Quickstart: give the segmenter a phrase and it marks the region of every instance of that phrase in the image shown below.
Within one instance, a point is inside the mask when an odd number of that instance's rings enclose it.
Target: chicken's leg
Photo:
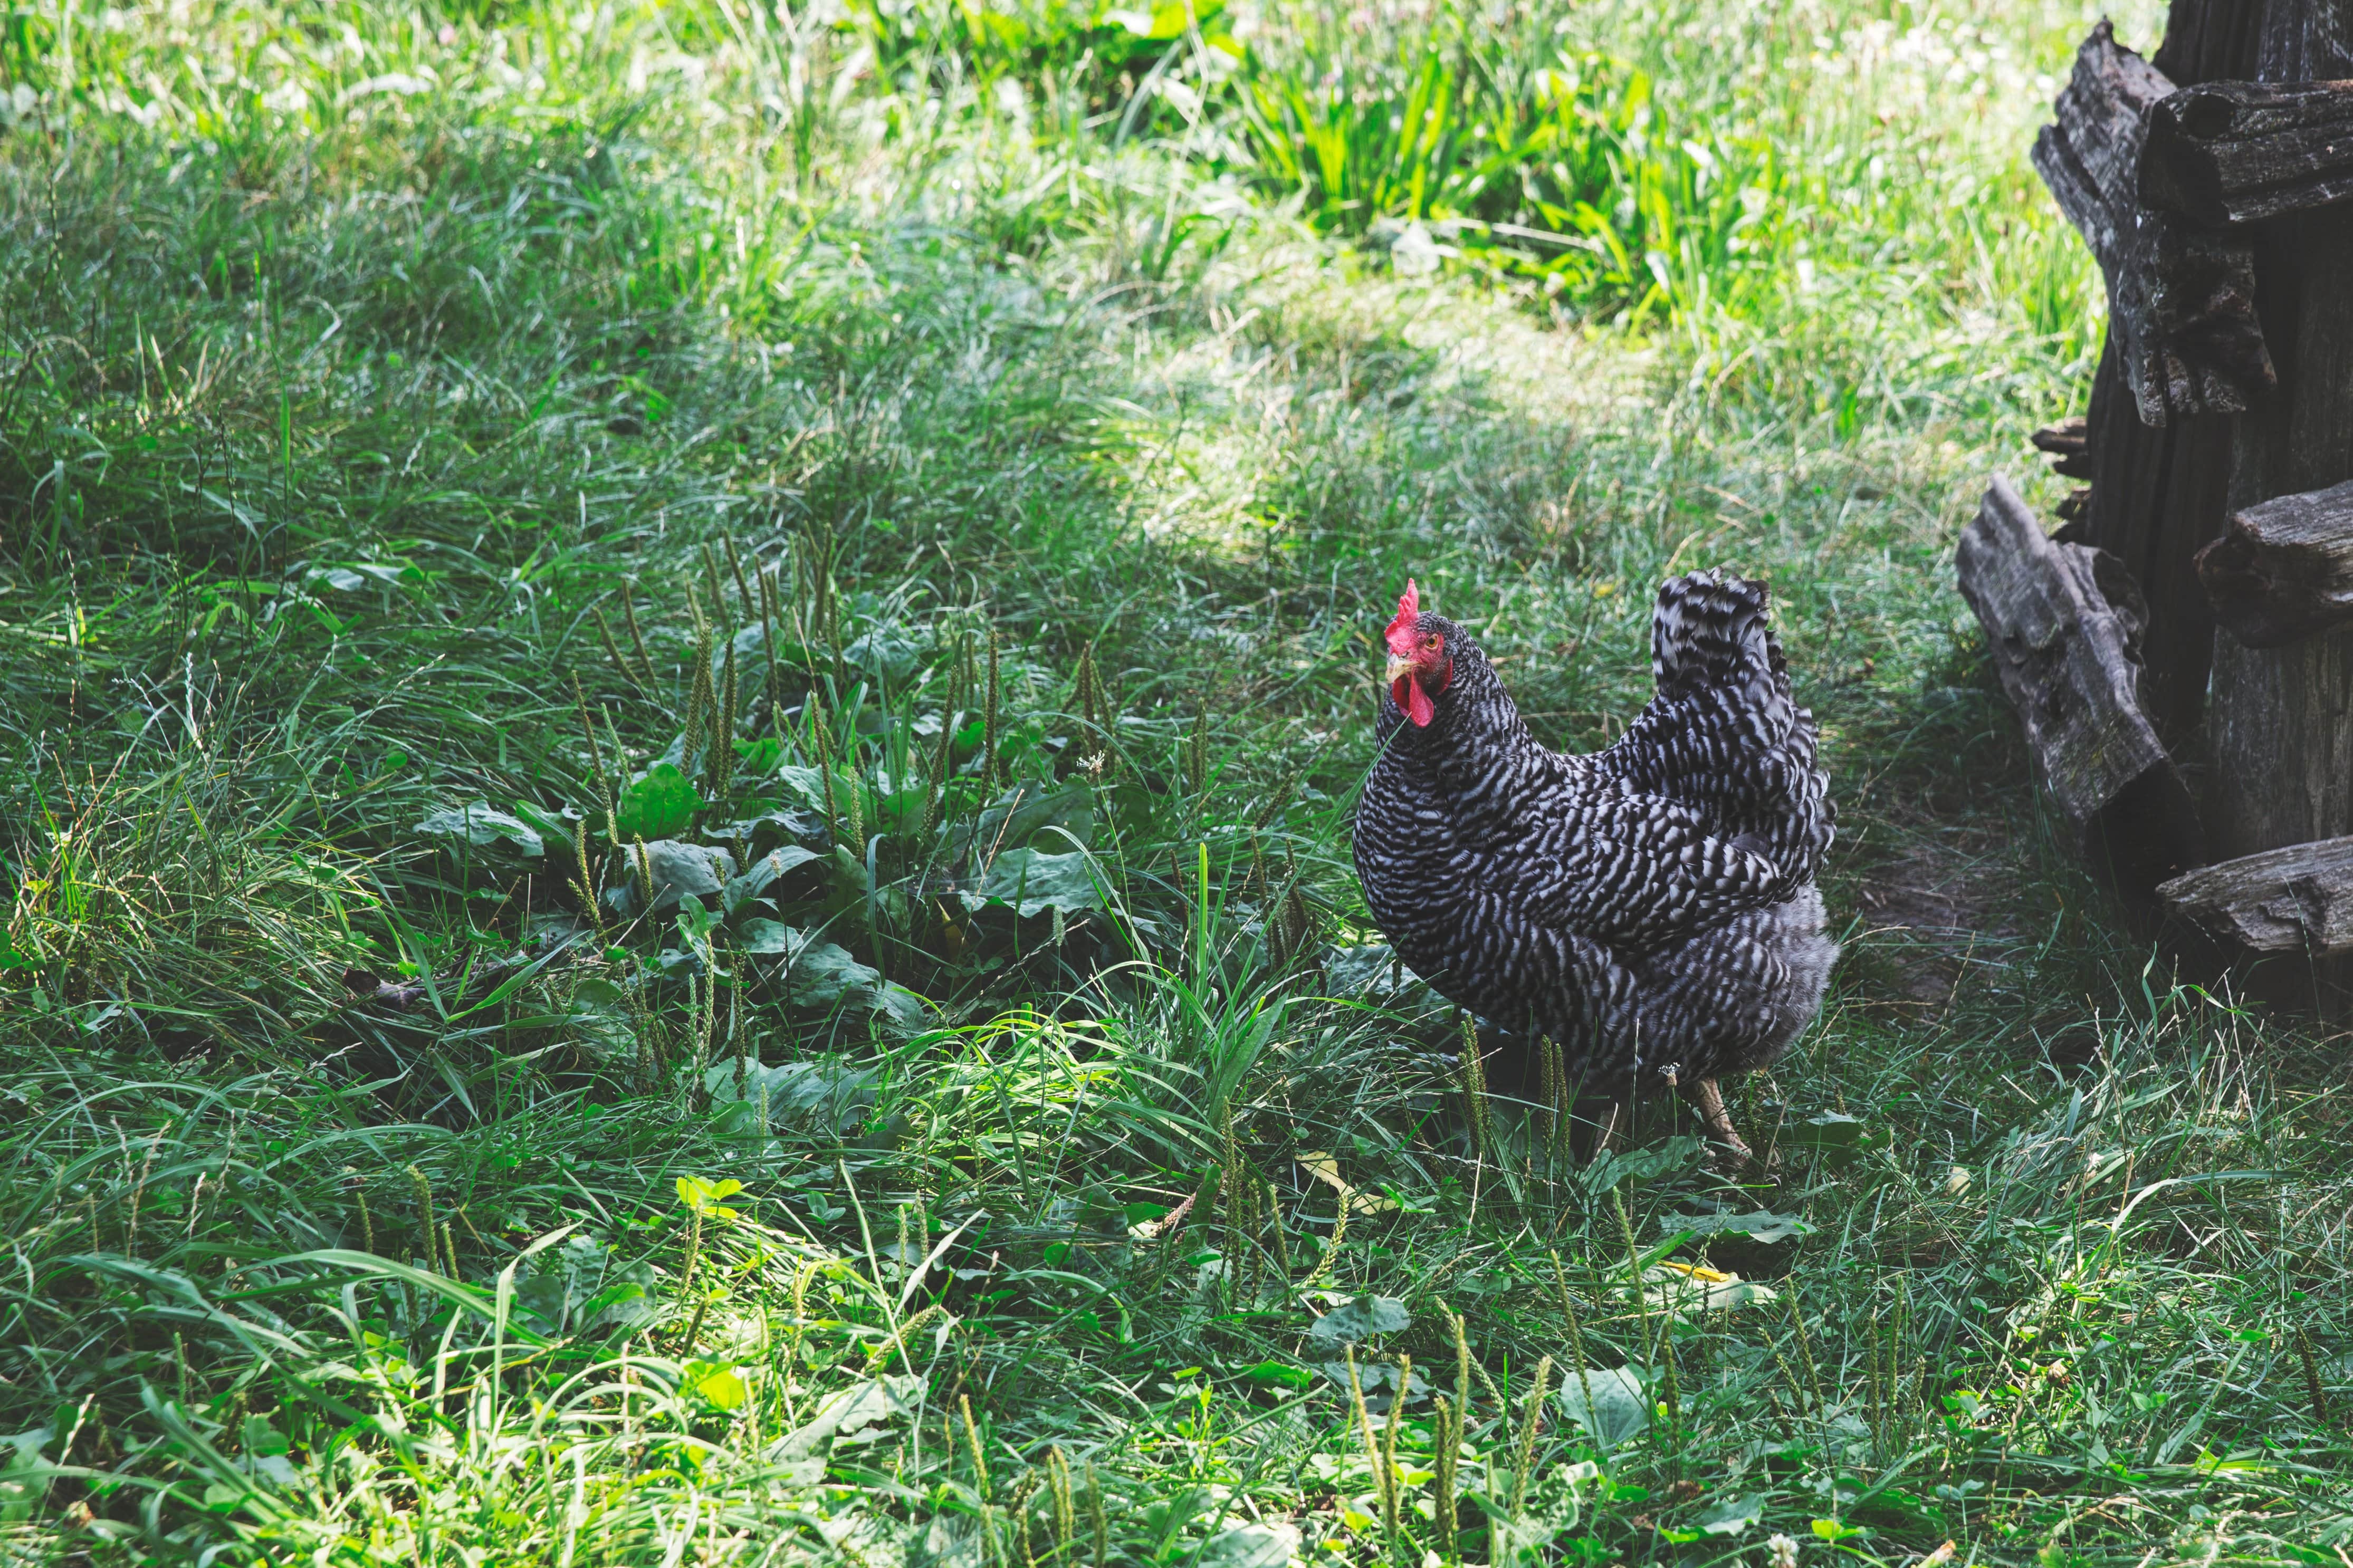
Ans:
[[[1752,1160],[1752,1152],[1737,1133],[1727,1112],[1718,1082],[1715,1078],[1698,1079],[1683,1091],[1698,1110],[1704,1125],[1716,1141],[1725,1148],[1731,1164],[1736,1169]]]

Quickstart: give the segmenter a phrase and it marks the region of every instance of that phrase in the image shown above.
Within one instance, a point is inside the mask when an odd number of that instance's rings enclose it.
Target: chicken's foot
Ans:
[[[1728,1114],[1717,1079],[1709,1078],[1697,1080],[1682,1091],[1699,1111],[1703,1122],[1715,1141],[1725,1147],[1729,1163],[1736,1169],[1748,1163],[1753,1157],[1752,1152],[1737,1132]]]

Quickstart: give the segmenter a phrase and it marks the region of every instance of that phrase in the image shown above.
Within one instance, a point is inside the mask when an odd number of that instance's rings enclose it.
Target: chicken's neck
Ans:
[[[1514,701],[1482,655],[1472,654],[1456,660],[1452,679],[1429,726],[1413,726],[1393,702],[1385,701],[1377,733],[1384,751],[1382,769],[1419,779],[1451,795],[1520,773],[1534,761],[1556,758],[1529,733]]]

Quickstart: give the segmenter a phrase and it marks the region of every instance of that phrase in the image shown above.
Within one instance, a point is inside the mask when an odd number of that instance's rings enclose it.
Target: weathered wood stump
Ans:
[[[2147,424],[2127,366],[2133,360],[2119,333],[2112,331],[2094,381],[2086,421],[2084,473],[2092,485],[2070,536],[2115,554],[2139,585],[2151,615],[2143,690],[2151,720],[2168,745],[2193,746],[2200,737],[2209,678],[2214,621],[2189,562],[2192,554],[2219,533],[2225,508],[2235,420],[2224,414],[2177,415],[2161,425]],[[2180,88],[2241,74],[2253,66],[2241,29],[2232,19],[2206,16],[2208,7],[2184,3],[2169,19],[2165,41],[2149,63],[2158,76]],[[2096,56],[2113,47],[2113,36],[2096,29],[2085,44]],[[2106,195],[2122,201],[2113,184]]]
[[[2227,630],[2216,638],[2208,728],[2214,782],[2207,810],[2215,851],[2229,858],[2353,834],[2353,630],[2316,630],[2284,644],[2252,647]],[[2353,478],[2353,210],[2337,208],[2279,218],[2257,226],[2256,253],[2266,323],[2278,352],[2283,381],[2277,395],[2241,420],[2230,499],[2242,515],[2253,515],[2262,503],[2332,490]]]
[[[2085,418],[2075,415],[2053,426],[2037,429],[2030,438],[2036,448],[2051,455],[2052,472],[2063,477],[2087,479],[2091,476]]]
[[[2210,932],[2253,952],[2325,957],[2353,953],[2353,836],[2267,851],[2198,868],[2165,884],[2158,891],[2173,909]]]
[[[2140,706],[2137,652],[2145,613],[2116,559],[2088,546],[2053,542],[2005,479],[1995,478],[1956,552],[1960,588],[1984,626],[2003,687],[2021,717],[2041,782],[2072,825],[2083,852],[2128,892],[2144,895],[2201,858],[2196,810],[2185,784]]]
[[[2175,912],[2296,979],[2289,990],[2332,1011],[2353,1010],[2353,10],[2345,0],[2173,0],[2164,43],[2147,61],[2118,45],[2105,22],[2086,38],[2034,153],[2038,170],[2101,264],[2112,307],[2109,333],[2078,448],[2066,425],[2038,433],[2035,443],[2093,484],[2066,537],[2110,552],[2147,603],[2147,665],[2133,686],[2154,735],[2199,764],[2205,842],[2226,861],[2172,878],[2158,891]],[[2150,762],[2139,728],[2114,721],[2123,749],[2072,786],[2062,726],[2031,710],[2055,685],[2014,675],[2000,643],[2021,616],[1973,595],[2052,793],[2070,816],[2124,772],[2142,780],[2181,776]],[[2178,851],[2168,811],[2119,818],[2120,790],[2091,815],[2107,821],[2111,860],[2126,820],[2152,841],[2122,858],[2151,865]],[[2055,563],[2079,574],[2057,542],[2026,542],[2010,517],[2008,550],[2046,579]],[[1980,524],[2009,506],[1990,495],[1963,553],[1985,548]],[[2086,700],[2081,679],[2061,681],[2070,700]],[[2112,708],[2123,707],[2122,688],[2105,672]]]

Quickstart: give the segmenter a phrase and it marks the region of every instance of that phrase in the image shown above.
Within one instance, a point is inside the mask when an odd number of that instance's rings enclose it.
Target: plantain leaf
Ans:
[[[1369,1295],[1356,1298],[1316,1320],[1309,1329],[1311,1339],[1335,1344],[1358,1343],[1378,1335],[1400,1331],[1411,1324],[1411,1315],[1399,1299]]]
[[[1588,1368],[1566,1375],[1557,1398],[1563,1414],[1569,1420],[1582,1426],[1599,1447],[1607,1451],[1644,1432],[1651,1418],[1651,1405],[1638,1374],[1630,1368]]]
[[[617,808],[617,822],[624,838],[672,838],[689,825],[695,812],[706,805],[690,781],[670,762],[657,762],[622,792]]]
[[[1104,908],[1087,855],[1077,850],[1059,855],[1024,848],[1004,851],[990,867],[978,893],[981,900],[1011,904],[1022,917],[1031,917],[1055,908],[1071,913]]]
[[[481,847],[506,842],[527,857],[543,854],[544,843],[540,832],[512,815],[494,810],[482,802],[431,812],[417,824],[417,831],[433,836],[458,838]]]

